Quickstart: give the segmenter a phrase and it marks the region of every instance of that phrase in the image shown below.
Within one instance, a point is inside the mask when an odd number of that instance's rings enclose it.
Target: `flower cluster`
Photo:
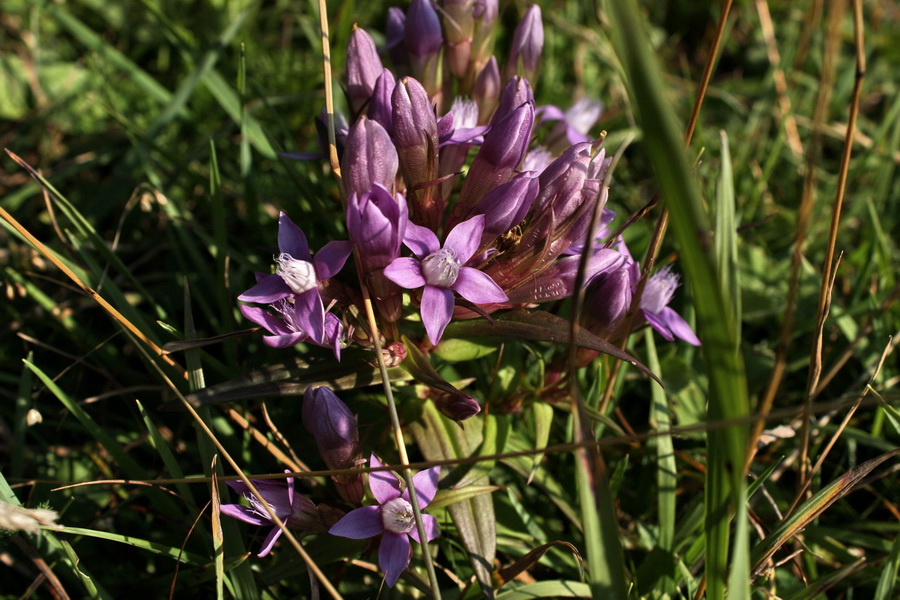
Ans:
[[[370,34],[355,26],[348,42],[345,89],[351,115],[339,129],[342,209],[350,241],[331,241],[313,254],[301,229],[282,212],[272,274],[257,274],[257,284],[239,296],[243,315],[269,332],[262,339],[271,347],[282,348],[305,342],[330,348],[338,360],[347,344],[371,348],[379,339],[393,365],[407,357],[402,335],[418,342],[415,353],[426,353],[440,344],[452,320],[486,318],[497,311],[524,310],[572,296],[586,240],[598,240],[586,261],[587,303],[582,323],[596,335],[616,342],[645,320],[664,337],[700,344],[686,322],[668,306],[679,279],[667,268],[650,278],[639,304],[642,319],[626,319],[638,283],[639,267],[622,240],[605,244],[615,214],[606,207],[611,160],[591,130],[603,111],[599,102],[584,97],[568,109],[535,103],[533,88],[540,71],[543,31],[540,8],[530,7],[515,30],[505,63],[493,53],[499,9],[495,0],[412,0],[408,10],[389,9],[385,45],[380,52]],[[395,584],[411,558],[410,538],[421,542],[409,494],[394,476],[378,470],[369,475],[369,490],[377,504],[361,506],[366,496],[362,475],[336,475],[332,479],[343,502],[355,507],[329,528],[330,534],[357,539],[380,536],[379,560],[389,585]],[[329,470],[348,470],[363,463],[355,415],[329,388],[308,388],[304,397],[302,419]],[[259,502],[266,501],[287,526],[322,532],[322,508],[294,493],[293,479],[283,483],[258,482],[263,499],[250,496],[242,483],[231,485],[250,501],[250,506],[225,506],[224,513],[261,526],[271,522]],[[469,418],[481,411],[476,399],[461,392],[450,401],[436,400],[454,387],[436,385],[435,406],[451,419]],[[439,468],[419,472],[413,480],[421,509],[436,495]],[[378,332],[369,329],[362,298],[370,297],[377,312]],[[437,519],[425,514],[423,521],[427,541],[437,536]],[[275,527],[267,537],[261,556],[269,551],[282,530]],[[357,278],[340,273],[352,252]],[[589,230],[595,214],[601,214],[600,231]],[[369,463],[374,469],[383,465],[372,453]]]

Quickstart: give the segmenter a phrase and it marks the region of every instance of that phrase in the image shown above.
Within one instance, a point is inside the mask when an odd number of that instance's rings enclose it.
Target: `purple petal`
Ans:
[[[284,319],[269,312],[261,307],[245,305],[240,305],[240,309],[242,313],[246,318],[254,323],[263,327],[276,336],[295,334],[287,325]]]
[[[661,321],[665,322],[671,332],[677,337],[695,346],[700,346],[701,342],[693,331],[688,323],[677,313],[671,307],[665,307],[658,315]]]
[[[323,281],[332,277],[338,273],[344,265],[352,250],[352,243],[348,241],[332,241],[328,243],[317,252],[313,260],[315,267],[318,281]]]
[[[390,265],[385,268],[383,272],[386,277],[401,287],[408,289],[415,289],[424,286],[426,282],[421,272],[420,261],[413,258],[405,257],[395,259]]]
[[[467,300],[476,304],[483,304],[504,302],[508,300],[507,296],[491,277],[480,270],[468,267],[462,267],[459,272],[458,277],[452,288]]]
[[[299,227],[282,211],[279,217],[278,242],[280,252],[288,254],[296,259],[305,260],[310,260],[310,255],[308,243],[305,235]]]
[[[431,515],[423,514],[422,517],[423,526],[425,530],[427,539],[429,542],[436,538],[439,532],[437,519]],[[408,533],[417,543],[421,543],[417,527],[415,527]]]
[[[411,549],[411,545],[407,534],[399,534],[386,531],[383,537],[379,551],[379,561],[381,568],[385,574],[385,579],[388,586],[392,587],[397,581],[410,562]]]
[[[399,482],[396,476],[389,471],[377,471],[369,473],[369,487],[379,504],[383,504],[400,496],[400,489]],[[370,466],[375,468],[384,466],[382,462],[373,454],[370,457]]]
[[[427,228],[408,222],[404,237],[404,244],[408,247],[418,256],[422,258],[440,249],[440,244],[438,239],[434,232]]]
[[[270,336],[263,336],[263,342],[268,346],[274,348],[285,348],[293,346],[302,341],[306,340],[309,336],[304,332],[294,333]]]
[[[457,252],[458,261],[463,264],[468,261],[479,247],[484,229],[484,215],[480,214],[455,226],[447,236],[444,247],[451,248]]]
[[[323,343],[325,331],[325,319],[324,306],[317,287],[296,296],[294,306],[296,323],[300,329],[308,333],[313,342],[320,345]]]
[[[332,348],[335,356],[336,360],[340,361],[341,351],[341,345],[340,341],[343,335],[343,326],[339,318],[330,313],[326,313],[325,318],[325,337],[326,345]]]
[[[673,341],[674,337],[665,320],[661,318],[661,314],[654,314],[644,310],[641,311],[653,329],[657,331],[662,337],[668,341]]]
[[[330,528],[329,533],[336,536],[354,539],[362,539],[372,537],[382,532],[384,528],[382,523],[380,506],[366,506],[349,512]]]
[[[257,556],[261,558],[269,554],[275,543],[282,533],[282,529],[276,526],[275,525],[270,531],[263,543],[261,550]]]
[[[436,466],[416,474],[413,478],[413,482],[417,495],[418,503],[421,508],[425,508],[434,498],[437,488],[438,478],[440,471],[440,466]],[[409,500],[408,493],[404,492],[404,499]]]
[[[220,512],[228,516],[250,524],[259,526],[271,523],[270,519],[261,517],[256,511],[248,507],[236,504],[226,504],[220,506]]]
[[[422,319],[431,343],[435,345],[439,342],[443,332],[452,317],[454,302],[453,293],[448,289],[438,288],[434,286],[426,285],[423,292],[421,303],[421,311]]]
[[[272,274],[264,277],[254,286],[239,296],[238,300],[246,302],[252,302],[264,304],[270,304],[288,296],[293,292],[291,290],[280,276]]]
[[[565,119],[565,113],[558,107],[554,105],[545,105],[538,107],[535,111],[535,116],[540,118],[541,122],[561,120]]]

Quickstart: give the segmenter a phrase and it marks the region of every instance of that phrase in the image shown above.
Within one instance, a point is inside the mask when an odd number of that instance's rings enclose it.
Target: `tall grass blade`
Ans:
[[[647,31],[633,0],[604,2],[617,56],[622,66],[630,96],[644,135],[644,149],[653,167],[660,193],[666,204],[697,313],[698,330],[707,364],[709,377],[709,417],[714,420],[738,419],[750,413],[742,358],[737,351],[739,336],[734,307],[729,304],[724,282],[720,281],[708,222],[683,144],[679,126],[667,98],[658,61],[650,52]],[[706,496],[706,571],[709,599],[724,598],[729,562],[730,517],[744,505],[745,487],[742,475],[747,433],[744,425],[733,425],[724,429],[709,432]],[[745,585],[729,591],[733,597],[742,597],[749,592]],[[739,549],[735,555],[741,559],[746,553]]]

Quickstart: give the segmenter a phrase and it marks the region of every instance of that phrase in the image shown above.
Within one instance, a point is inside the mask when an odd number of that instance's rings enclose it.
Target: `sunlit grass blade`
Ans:
[[[757,577],[765,571],[767,562],[783,544],[803,530],[806,525],[819,516],[835,502],[853,490],[857,484],[882,463],[900,454],[900,449],[895,449],[856,467],[818,492],[789,515],[753,549],[752,555],[753,569],[752,577]]]
[[[671,596],[675,591],[675,567],[676,488],[678,483],[677,468],[672,437],[669,432],[671,425],[668,402],[665,391],[657,386],[651,386],[651,423],[660,434],[655,438],[657,471],[657,488],[658,524],[659,529],[657,545],[661,562],[654,569],[658,577],[653,588],[662,594]],[[664,379],[657,354],[654,336],[649,332],[644,338],[646,342],[648,367]]]
[[[874,600],[889,600],[896,597],[895,593],[897,589],[898,579],[898,572],[900,572],[900,534],[894,538],[894,539],[888,559],[884,562],[875,593]]]
[[[633,1],[604,3],[615,48],[624,72],[631,99],[644,134],[644,148],[656,174],[656,183],[669,211],[671,225],[681,253],[681,260],[696,309],[699,333],[707,363],[710,384],[709,418],[728,420],[747,416],[749,408],[743,362],[738,350],[739,330],[734,318],[734,307],[728,304],[724,282],[718,280],[716,259],[712,251],[711,231],[683,144],[677,121],[668,100],[657,59],[651,55],[647,42],[649,36]],[[745,486],[742,476],[747,434],[745,425],[733,425],[724,429],[709,432],[706,496],[706,559],[705,564],[709,599],[724,598],[727,574],[732,567],[739,572],[746,567],[741,561],[729,566],[730,523],[732,511],[741,511],[744,506]],[[743,585],[728,591],[731,598],[744,598],[750,591]],[[734,558],[746,559],[746,551],[738,548]],[[743,528],[743,517],[739,512],[737,518]]]

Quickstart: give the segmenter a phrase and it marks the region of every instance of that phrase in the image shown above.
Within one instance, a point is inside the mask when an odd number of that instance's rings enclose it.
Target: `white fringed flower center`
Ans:
[[[443,248],[425,257],[421,262],[421,266],[422,274],[425,279],[427,284],[441,288],[449,288],[456,282],[461,264],[457,257],[456,251],[451,248]]]
[[[676,289],[679,285],[679,277],[667,267],[654,274],[648,281],[644,294],[641,299],[640,308],[652,314],[658,314],[668,305]]]
[[[383,504],[381,508],[381,513],[383,525],[385,530],[390,532],[403,534],[412,530],[415,525],[413,512],[411,504],[400,496]]]
[[[308,261],[296,259],[286,253],[282,253],[276,259],[277,266],[276,272],[285,282],[292,291],[296,294],[301,294],[317,287],[317,280],[314,265]]]

